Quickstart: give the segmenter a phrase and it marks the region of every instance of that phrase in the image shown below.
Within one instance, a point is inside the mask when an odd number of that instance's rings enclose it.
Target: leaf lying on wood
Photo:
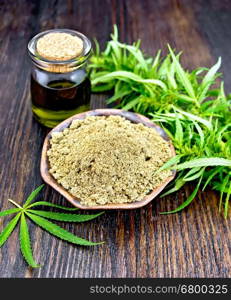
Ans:
[[[27,199],[22,207],[18,204],[12,200],[8,200],[12,203],[18,207],[16,208],[3,211],[0,212],[0,217],[1,217],[16,213],[16,215],[5,227],[0,234],[0,248],[5,243],[15,228],[20,219],[20,232],[19,234],[20,246],[22,254],[29,266],[36,268],[41,267],[34,260],[32,251],[30,238],[29,231],[26,219],[28,217],[37,225],[48,232],[57,237],[68,242],[79,245],[86,246],[93,246],[98,245],[103,243],[98,243],[92,242],[76,236],[59,226],[47,220],[48,219],[65,222],[83,222],[95,219],[103,213],[99,213],[94,215],[84,215],[69,213],[62,213],[46,211],[36,210],[32,209],[33,207],[40,206],[47,206],[63,210],[70,211],[74,212],[78,208],[71,208],[65,207],[44,201],[40,201],[31,203],[34,199],[37,196],[44,186],[45,185],[41,185],[32,192]]]

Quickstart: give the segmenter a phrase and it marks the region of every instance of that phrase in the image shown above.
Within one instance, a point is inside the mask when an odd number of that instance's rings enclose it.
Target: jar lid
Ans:
[[[80,67],[86,60],[90,54],[91,50],[91,42],[86,36],[79,32],[73,30],[67,29],[53,29],[38,34],[29,41],[28,48],[29,54],[36,66],[49,72],[60,73],[70,72]]]

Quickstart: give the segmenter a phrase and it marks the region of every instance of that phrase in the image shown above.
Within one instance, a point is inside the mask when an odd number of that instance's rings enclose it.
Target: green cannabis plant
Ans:
[[[165,57],[161,57],[161,49],[152,57],[148,57],[140,50],[140,40],[131,45],[119,42],[117,26],[114,26],[114,33],[111,35],[112,39],[107,42],[105,51],[101,51],[96,40],[96,48],[89,67],[93,92],[113,91],[113,95],[107,100],[108,104],[114,103],[115,107],[136,112],[147,116],[164,129],[172,140],[175,147],[177,156],[165,164],[162,168],[173,168],[178,171],[176,179],[172,184],[169,189],[163,196],[179,190],[185,184],[191,181],[195,182],[195,190],[177,209],[166,213],[176,213],[191,203],[196,196],[200,187],[203,191],[209,184],[212,189],[220,191],[220,201],[219,210],[223,209],[224,217],[228,217],[231,188],[231,106],[230,97],[224,93],[224,83],[217,78],[222,75],[218,71],[221,64],[221,57],[210,69],[202,67],[190,71],[183,68],[180,62],[181,53],[176,54],[168,44],[168,53]]]

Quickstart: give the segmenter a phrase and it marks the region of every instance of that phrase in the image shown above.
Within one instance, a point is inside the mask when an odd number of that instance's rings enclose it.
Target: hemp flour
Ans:
[[[49,171],[56,180],[61,185],[71,194],[80,199],[82,205],[91,206],[110,203],[127,203],[142,200],[145,195],[158,186],[172,174],[170,170],[155,173],[164,163],[170,159],[172,155],[169,143],[162,138],[155,130],[140,123],[136,124],[119,116],[90,116],[83,120],[74,120],[69,128],[64,129],[63,132],[54,132],[50,140],[50,148],[47,153],[50,165]]]

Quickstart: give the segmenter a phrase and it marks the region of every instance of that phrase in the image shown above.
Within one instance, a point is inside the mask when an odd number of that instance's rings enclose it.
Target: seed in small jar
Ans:
[[[44,58],[51,60],[63,61],[71,59],[78,56],[82,53],[83,49],[83,43],[82,39],[76,36],[71,35],[71,34],[59,32],[53,32],[55,33],[50,33],[46,34],[40,38],[37,42],[36,48],[39,55]]]

